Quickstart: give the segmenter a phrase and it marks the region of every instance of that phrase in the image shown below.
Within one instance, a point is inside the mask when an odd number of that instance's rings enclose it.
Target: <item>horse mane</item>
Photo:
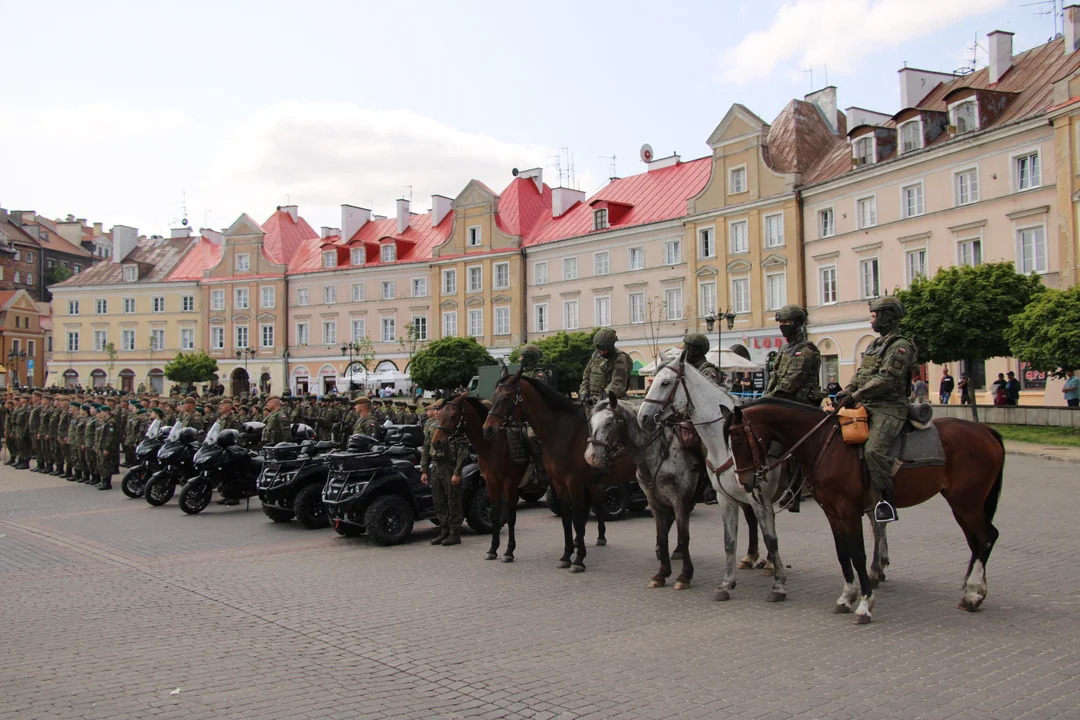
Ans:
[[[528,378],[522,377],[520,381],[529,383],[544,399],[547,403],[556,409],[568,413],[579,413],[581,409],[579,405],[557,391],[550,387],[545,383]]]
[[[489,408],[485,402],[479,398],[471,396],[467,396],[463,399],[478,413],[482,421],[486,419],[489,413]]]
[[[756,399],[741,407],[737,407],[735,412],[728,415],[724,421],[723,434],[726,443],[730,436],[730,429],[737,415],[741,418],[741,413],[748,409],[759,406],[769,406],[778,407],[793,411],[808,412],[823,415],[825,411],[820,408],[781,398],[770,396]]]

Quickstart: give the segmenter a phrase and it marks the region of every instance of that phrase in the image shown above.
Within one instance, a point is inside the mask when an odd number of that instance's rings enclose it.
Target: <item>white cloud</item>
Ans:
[[[373,201],[376,214],[392,214],[395,201],[412,186],[414,213],[427,210],[430,194],[457,195],[471,178],[482,180],[498,193],[511,180],[511,169],[543,166],[555,150],[541,146],[511,144],[485,135],[462,131],[407,110],[372,110],[350,103],[312,103],[282,102],[257,111],[237,131],[210,167],[202,195],[213,200],[215,224],[230,222],[241,211],[249,212],[261,221],[278,204],[284,204],[286,196],[313,225],[339,225],[340,203],[366,206]]]
[[[827,66],[830,72],[850,72],[858,67],[864,57],[878,51],[895,47],[912,39],[932,33],[961,20],[988,12],[1005,4],[1005,0],[876,0],[794,0],[781,6],[768,28],[750,33],[737,45],[726,52],[721,60],[720,75],[723,82],[742,84],[769,77],[781,63],[796,73],[808,67],[817,68]]]

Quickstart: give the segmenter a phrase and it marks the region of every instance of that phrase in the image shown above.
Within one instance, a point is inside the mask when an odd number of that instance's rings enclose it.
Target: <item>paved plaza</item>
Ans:
[[[782,551],[790,569],[787,603],[766,604],[769,581],[758,571],[742,571],[732,601],[717,604],[710,598],[722,575],[721,528],[716,507],[699,507],[692,518],[692,547],[697,573],[691,590],[645,589],[654,569],[652,520],[645,515],[608,525],[609,546],[597,549],[591,523],[587,573],[577,576],[554,568],[561,544],[560,523],[543,507],[519,513],[517,563],[484,562],[487,540],[468,533],[458,549],[428,546],[435,528],[425,521],[406,546],[389,548],[268,521],[257,508],[212,506],[200,516],[185,516],[174,501],[163,507],[4,467],[0,479],[0,718],[610,718],[1037,718],[1080,717],[1080,571],[1073,563],[1079,555],[1080,480],[1076,466],[1010,456],[998,521],[1002,536],[989,565],[989,597],[979,614],[955,610],[968,551],[944,500],[906,511],[890,532],[892,563],[870,627],[830,613],[842,583],[826,522],[816,505],[780,518]]]

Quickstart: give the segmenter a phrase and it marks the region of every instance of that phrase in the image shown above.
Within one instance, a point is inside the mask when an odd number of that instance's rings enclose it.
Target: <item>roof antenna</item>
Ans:
[[[182,199],[180,203],[181,207],[181,218],[176,218],[172,220],[171,224],[175,224],[178,222],[185,227],[189,225],[188,215],[186,205],[186,190],[182,194]]]
[[[402,187],[404,188],[403,197],[406,193],[411,204],[413,196],[413,185],[406,185]]]
[[[812,66],[811,68],[803,70],[803,74],[809,74],[810,84],[810,92],[814,92],[813,73]]]
[[[827,70],[827,64],[824,65],[825,81],[825,86],[828,87],[829,85]]]
[[[605,160],[609,171],[609,179],[613,180],[617,178],[616,169],[617,165],[616,164],[617,158],[614,154],[611,156],[598,156],[598,158]]]

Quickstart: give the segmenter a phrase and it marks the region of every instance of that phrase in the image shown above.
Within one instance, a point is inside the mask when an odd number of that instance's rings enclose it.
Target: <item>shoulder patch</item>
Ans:
[[[897,352],[902,354],[906,353],[906,348],[902,346],[901,346],[897,348]]]
[[[802,353],[801,351],[797,351],[796,353],[795,351],[795,356],[797,357],[801,357]]]

